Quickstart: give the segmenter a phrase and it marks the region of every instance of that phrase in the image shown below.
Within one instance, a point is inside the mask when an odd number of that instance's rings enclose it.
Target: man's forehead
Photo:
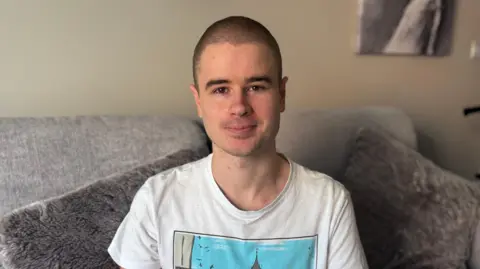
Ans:
[[[251,43],[239,44],[221,43],[219,44],[212,44],[207,46],[200,57],[197,69],[199,75],[216,75],[215,73],[221,74],[224,73],[225,75],[234,73],[239,75],[242,74],[246,76],[259,75],[256,73],[266,73],[275,72],[275,60],[268,47],[262,44],[255,44]],[[248,74],[250,72],[253,74]]]
[[[264,58],[273,59],[273,55],[269,49],[265,44],[252,42],[246,43],[240,43],[238,44],[226,42],[220,43],[215,43],[207,45],[201,54],[200,61],[207,59],[218,59],[220,55],[224,57],[233,56],[251,56],[249,57],[255,56],[260,58]]]

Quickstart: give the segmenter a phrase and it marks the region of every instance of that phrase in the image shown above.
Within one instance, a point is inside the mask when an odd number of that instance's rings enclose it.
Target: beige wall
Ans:
[[[480,103],[480,62],[468,60],[470,41],[480,37],[480,1],[458,0],[458,12],[455,25],[453,54],[449,57],[436,59],[397,57],[359,57],[353,53],[356,25],[357,0],[262,1],[180,0],[125,1],[121,0],[65,0],[21,1],[5,0],[0,2],[0,116],[34,116],[51,115],[163,113],[194,114],[194,109],[188,86],[191,80],[190,59],[194,44],[204,28],[214,20],[227,15],[238,14],[252,16],[267,25],[276,36],[281,45],[285,59],[285,70],[289,77],[288,108],[303,107],[338,107],[377,104],[398,105],[410,114],[435,154],[438,163],[465,176],[470,176],[480,168],[480,116],[462,117],[462,109],[467,105]]]

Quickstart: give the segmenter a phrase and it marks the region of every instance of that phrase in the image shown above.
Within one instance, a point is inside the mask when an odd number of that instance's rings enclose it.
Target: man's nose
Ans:
[[[244,116],[250,114],[252,109],[249,103],[249,100],[248,93],[242,90],[240,91],[235,91],[233,95],[232,93],[231,100],[230,113],[237,116]]]

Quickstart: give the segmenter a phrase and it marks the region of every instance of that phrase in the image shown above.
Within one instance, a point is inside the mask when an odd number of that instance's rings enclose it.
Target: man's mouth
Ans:
[[[252,124],[250,125],[240,125],[232,126],[228,126],[227,129],[236,131],[237,130],[239,131],[252,129],[257,125]]]
[[[242,124],[238,125],[236,124],[234,125],[229,125],[225,126],[225,128],[227,131],[232,133],[236,135],[246,135],[251,133],[257,126],[257,124]]]

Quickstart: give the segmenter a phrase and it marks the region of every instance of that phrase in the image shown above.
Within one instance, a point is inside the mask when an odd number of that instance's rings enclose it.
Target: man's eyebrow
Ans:
[[[230,81],[225,79],[212,79],[214,80],[209,80],[206,84],[205,88],[207,88],[217,85],[222,84],[226,84],[230,83]]]
[[[246,83],[259,82],[265,82],[269,84],[272,84],[272,79],[268,76],[254,76],[246,79]]]

